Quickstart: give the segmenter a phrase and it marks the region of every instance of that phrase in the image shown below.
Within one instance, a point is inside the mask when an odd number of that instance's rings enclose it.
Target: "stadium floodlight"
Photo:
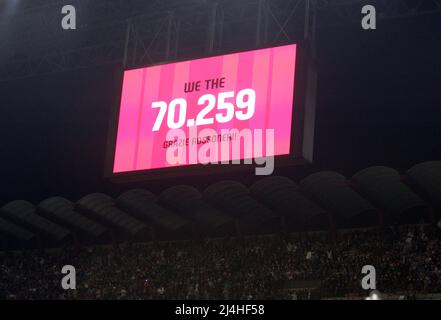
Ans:
[[[366,300],[382,300],[380,295],[378,291],[376,290],[375,290],[371,292],[369,296],[364,299]]]

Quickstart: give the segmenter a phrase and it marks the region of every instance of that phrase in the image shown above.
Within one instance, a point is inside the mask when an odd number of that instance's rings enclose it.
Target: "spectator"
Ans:
[[[109,247],[95,247],[49,251],[28,251],[0,254],[0,298],[9,299],[311,299],[318,294],[323,297],[366,296],[360,284],[362,266],[369,264],[375,266],[377,273],[377,288],[384,294],[398,293],[410,297],[416,297],[416,293],[440,293],[441,283],[441,248],[439,240],[439,233],[427,227],[412,226],[381,229],[359,230],[341,233],[331,243],[326,234],[300,234],[264,236],[241,239],[214,239],[198,242],[187,241],[138,244],[127,243]],[[65,291],[61,289],[61,267],[69,263],[77,268],[77,291]],[[301,280],[316,280],[321,284],[319,288],[306,290],[303,294],[299,292],[290,293],[290,285]]]

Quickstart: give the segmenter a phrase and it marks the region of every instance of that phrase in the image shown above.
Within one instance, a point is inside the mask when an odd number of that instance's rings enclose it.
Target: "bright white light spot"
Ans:
[[[367,298],[366,296],[365,300],[381,300],[380,295],[376,292],[371,292],[371,293]]]

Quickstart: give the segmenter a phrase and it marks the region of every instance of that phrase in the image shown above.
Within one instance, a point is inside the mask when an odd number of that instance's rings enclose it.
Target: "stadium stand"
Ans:
[[[191,186],[177,186],[165,190],[158,197],[147,190],[135,189],[121,194],[116,201],[104,194],[91,194],[79,200],[76,205],[66,199],[55,197],[43,201],[36,207],[27,201],[14,201],[0,208],[0,243],[4,250],[0,252],[0,299],[350,299],[361,299],[366,296],[360,285],[361,267],[368,264],[375,265],[377,272],[377,287],[385,297],[413,299],[434,299],[441,294],[441,221],[431,220],[429,224],[404,225],[409,211],[420,216],[412,216],[412,222],[425,218],[425,211],[412,209],[432,206],[434,212],[439,214],[438,197],[441,185],[441,167],[439,162],[426,162],[408,169],[403,180],[397,171],[386,167],[372,167],[356,173],[349,182],[344,176],[333,172],[312,173],[298,184],[286,177],[265,177],[248,187],[235,181],[224,181],[212,184],[202,194]],[[64,264],[81,266],[80,285],[75,291],[60,290],[59,271]],[[97,235],[106,228],[117,235],[111,245],[93,245],[79,237],[74,246],[70,246],[73,234]],[[405,219],[393,220],[401,224],[381,224],[378,211]],[[232,220],[237,220],[241,229],[237,236],[225,231],[224,225],[230,226]],[[292,228],[287,230],[278,225],[282,216]],[[201,233],[201,226],[213,230],[220,228],[223,232]],[[150,225],[158,235],[151,241]],[[333,214],[334,226],[328,223],[328,214]],[[257,228],[243,230],[247,223]],[[198,226],[190,233],[192,223]],[[243,236],[249,231],[257,234]],[[42,249],[56,246],[63,248]]]
[[[36,239],[40,239],[42,247],[62,247],[73,242],[74,234],[80,243],[102,243],[104,239],[129,240],[182,240],[208,236],[220,236],[244,234],[263,234],[298,231],[323,231],[384,225],[396,223],[435,222],[441,210],[441,162],[433,161],[415,165],[402,176],[395,170],[385,167],[372,167],[358,172],[349,181],[343,176],[334,172],[315,172],[297,183],[287,177],[273,176],[260,179],[249,187],[234,181],[222,181],[210,185],[202,192],[191,186],[182,185],[166,189],[158,196],[145,189],[129,190],[119,195],[115,200],[110,196],[98,193],[87,195],[75,203],[60,197],[46,199],[37,206],[25,201],[13,201],[0,209],[0,217],[5,221],[34,234]],[[13,248],[20,243],[25,247],[38,244],[34,242],[23,239],[18,234],[26,234],[17,230],[16,235],[0,231],[0,241],[5,248],[9,242]],[[429,207],[432,215],[427,219]]]
[[[377,271],[377,288],[384,296],[431,299],[431,295],[440,294],[441,282],[441,228],[425,225],[413,225],[340,231],[335,238],[331,238],[325,233],[296,233],[284,235],[265,235],[251,237],[214,239],[199,241],[185,241],[115,244],[117,245],[46,251],[31,251],[0,254],[0,298],[13,299],[326,299],[330,298],[363,299],[368,294],[361,288],[362,266],[367,264],[374,265]],[[79,267],[76,290],[63,290],[59,284],[61,267],[64,263]]]

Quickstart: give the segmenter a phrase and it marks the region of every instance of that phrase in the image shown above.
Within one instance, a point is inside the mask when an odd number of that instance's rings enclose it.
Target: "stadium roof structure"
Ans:
[[[395,170],[391,168],[382,166],[373,166],[360,171],[350,179],[355,188],[377,207],[382,209],[383,213],[383,217],[391,222],[395,222],[400,216],[412,214],[416,214],[415,210],[427,208],[427,204],[407,186],[401,180],[401,175]],[[414,220],[411,216],[409,220]]]
[[[226,180],[214,184],[206,188],[203,193],[205,199],[220,209],[234,217],[240,223],[241,231],[246,233],[254,231],[254,227],[258,229],[263,226],[267,228],[280,228],[280,216],[253,198],[248,188],[237,181]]]
[[[262,178],[249,187],[236,181],[226,180],[209,185],[203,192],[189,185],[179,185],[166,189],[158,196],[145,189],[132,189],[121,194],[115,199],[106,194],[98,193],[89,194],[75,203],[60,197],[46,199],[36,206],[26,201],[13,201],[0,208],[0,245],[8,248],[42,246],[63,246],[71,244],[74,239],[80,242],[100,242],[102,234],[111,233],[116,241],[156,239],[160,240],[185,239],[201,236],[228,236],[234,232],[245,234],[290,231],[331,230],[335,228],[369,227],[375,225],[399,223],[416,223],[427,216],[427,208],[433,208],[430,218],[433,223],[441,211],[439,205],[441,186],[441,161],[433,161],[419,164],[411,168],[402,176],[396,170],[386,167],[370,167],[355,174],[349,181],[339,173],[326,171],[313,173],[297,183],[287,177],[275,176]]]
[[[165,190],[159,195],[159,199],[164,206],[169,207],[177,211],[187,218],[195,222],[200,225],[200,230],[207,231],[212,234],[231,234],[235,233],[235,227],[233,219],[229,216],[218,210],[203,200],[202,194],[194,187],[183,185],[179,185]]]
[[[162,235],[183,235],[191,233],[191,222],[179,215],[163,207],[159,204],[156,196],[149,191],[142,189],[133,189],[121,194],[116,200],[117,206],[121,209],[127,212],[136,218],[146,222],[154,226],[159,231],[155,233],[160,237]]]
[[[77,0],[73,3],[68,0],[34,0],[30,1],[0,1],[0,35],[4,44],[4,50],[0,51],[0,81],[27,77],[101,65],[116,64],[132,67],[187,57],[195,52],[216,53],[233,48],[237,50],[252,49],[261,46],[273,46],[309,38],[314,43],[318,38],[315,34],[330,27],[360,25],[360,6],[365,2],[360,0],[220,0],[216,1],[182,0]],[[379,20],[403,18],[441,13],[441,0],[404,1],[400,0],[372,0],[368,3],[375,6]],[[60,27],[62,6],[73,4],[76,8],[78,25],[76,31],[68,33]]]
[[[35,234],[27,230],[22,227],[0,217],[0,245],[3,245],[5,247],[31,247],[35,246],[39,243],[37,242],[38,238]]]
[[[405,177],[414,188],[419,191],[421,195],[436,206],[436,207],[441,208],[441,161],[428,161],[416,165],[410,168],[406,173]]]
[[[104,226],[80,214],[74,210],[75,204],[65,198],[59,197],[52,197],[41,202],[37,207],[39,213],[46,218],[60,225],[73,230],[76,234],[84,236],[87,239],[98,241],[100,240],[105,241],[110,238],[110,230]]]
[[[281,176],[266,177],[254,183],[250,188],[251,193],[256,199],[260,199],[265,205],[282,214],[286,222],[291,228],[299,230],[315,230],[326,229],[329,222],[329,213],[318,205],[307,198],[299,192],[299,188],[297,184],[289,178]]]
[[[89,216],[95,218],[100,222],[110,227],[117,229],[122,233],[134,238],[141,238],[151,237],[148,226],[115,206],[115,200],[109,196],[101,193],[94,193],[81,198],[77,203],[77,207],[80,211]]]
[[[349,184],[346,177],[338,173],[329,171],[325,171],[312,174],[301,181],[300,186],[301,191],[323,207],[331,212],[333,221],[337,227],[345,227],[353,225],[363,224],[367,222],[372,225],[375,220],[378,216],[377,212],[371,203],[358,194]]]
[[[67,229],[58,225],[57,224],[42,217],[37,214],[35,206],[27,201],[21,200],[15,200],[3,206],[0,211],[0,216],[37,234],[47,243],[55,243],[66,245],[73,243],[73,234]]]

